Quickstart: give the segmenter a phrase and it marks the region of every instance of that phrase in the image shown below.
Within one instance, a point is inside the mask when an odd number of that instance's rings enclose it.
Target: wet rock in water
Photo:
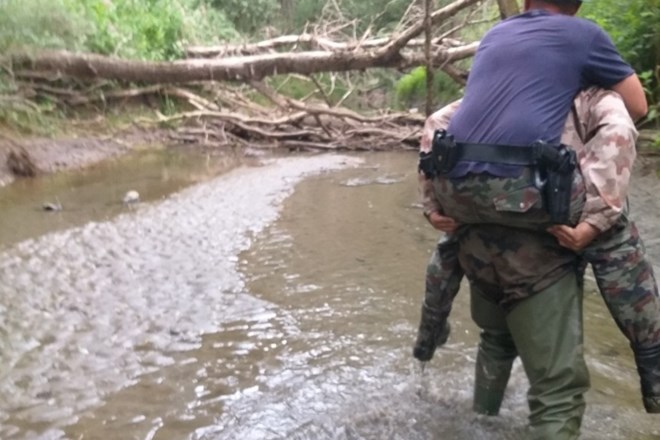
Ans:
[[[37,168],[32,158],[23,147],[18,149],[14,149],[9,152],[6,163],[8,168],[14,175],[24,177],[34,177],[37,173]]]
[[[133,204],[139,202],[140,198],[140,196],[138,192],[134,190],[131,190],[126,193],[122,200],[123,204]]]
[[[62,210],[62,206],[59,202],[55,203],[50,202],[46,202],[42,204],[42,209],[45,211],[60,211]]]

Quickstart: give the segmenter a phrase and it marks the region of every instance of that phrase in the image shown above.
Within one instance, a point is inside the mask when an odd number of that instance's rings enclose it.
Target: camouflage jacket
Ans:
[[[554,236],[544,232],[538,232],[491,224],[462,227],[456,235],[458,257],[467,277],[482,290],[507,309],[512,307],[520,300],[546,289],[578,267],[578,258],[576,254],[558,244]],[[583,212],[583,219],[602,230],[606,230],[616,222],[625,204],[631,168],[635,157],[634,143],[637,133],[620,98],[613,92],[591,89],[577,96],[571,115],[567,120],[562,142],[576,149],[587,189],[587,203]],[[451,116],[458,107],[458,102],[449,105],[428,118],[423,134],[421,149],[429,152],[434,129],[446,127]],[[442,211],[433,192],[432,182],[419,176],[425,212]]]
[[[621,99],[615,92],[591,87],[577,96],[564,128],[561,142],[570,146],[576,151],[587,190],[587,199],[581,220],[590,223],[603,232],[614,225],[624,209],[632,167],[636,156],[635,142],[637,138],[637,131]],[[447,126],[451,117],[460,105],[460,101],[455,101],[427,118],[421,141],[421,151],[430,151],[433,132]],[[442,211],[434,195],[432,183],[420,174],[420,191],[425,212]]]

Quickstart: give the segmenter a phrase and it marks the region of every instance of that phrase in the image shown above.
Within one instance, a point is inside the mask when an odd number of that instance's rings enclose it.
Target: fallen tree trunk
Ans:
[[[429,63],[438,66],[469,57],[475,53],[478,43],[472,43],[457,47],[437,46],[433,48],[430,61],[421,50],[406,50],[408,44],[424,32],[424,22],[420,21],[406,28],[401,32],[383,40],[379,39],[353,43],[343,48],[342,43],[332,44],[325,40],[326,50],[313,50],[300,52],[270,53],[242,56],[234,56],[216,59],[190,59],[171,62],[152,62],[129,60],[93,54],[82,54],[65,51],[46,51],[32,55],[16,54],[9,56],[14,70],[45,71],[82,79],[104,79],[146,83],[184,83],[198,81],[244,81],[259,80],[268,76],[294,73],[308,75],[323,72],[359,71],[372,68],[389,68],[404,69]],[[478,3],[481,0],[457,0],[452,3],[432,13],[429,18],[431,26],[455,16],[460,11]]]
[[[17,54],[12,56],[11,60],[15,70],[27,69],[33,71],[45,71],[86,80],[104,79],[146,83],[186,83],[198,81],[240,81],[259,80],[269,76],[294,73],[308,75],[321,72],[363,70],[371,68],[389,68],[404,69],[425,64],[424,53],[398,53],[391,55],[384,51],[373,52],[366,50],[349,52],[314,51],[295,53],[279,53],[215,59],[194,59],[169,62],[153,62],[129,60],[94,54],[83,54],[64,51],[46,51],[35,55]],[[433,65],[439,65],[467,58],[474,54],[478,46],[478,41],[461,47],[435,50],[432,55]]]
[[[363,41],[337,42],[329,38],[313,34],[305,33],[298,35],[285,35],[253,43],[230,44],[207,46],[190,46],[185,49],[186,58],[211,58],[241,55],[251,55],[272,52],[283,49],[304,47],[308,50],[347,51],[380,48],[390,41],[389,37],[374,38]],[[440,37],[434,39],[433,44],[437,46],[445,45],[449,42],[449,47],[461,46],[454,40],[447,40]],[[413,39],[406,44],[406,48],[422,48],[425,43],[425,39]]]

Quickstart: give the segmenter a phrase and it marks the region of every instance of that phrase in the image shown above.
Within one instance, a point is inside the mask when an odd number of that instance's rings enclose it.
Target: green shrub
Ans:
[[[0,0],[0,50],[35,48],[64,48],[74,50],[83,50],[131,58],[159,60],[173,59],[180,56],[185,45],[193,43],[209,44],[238,37],[238,33],[222,11],[212,8],[203,0]]]
[[[12,50],[24,50],[31,47],[62,49],[60,48],[78,49],[82,47],[91,27],[81,15],[71,12],[71,0],[0,0],[0,52],[6,52]]]
[[[625,59],[631,64],[638,74],[644,85],[649,99],[650,109],[648,120],[657,119],[660,108],[660,0],[631,0],[623,2],[616,0],[601,0],[597,2],[585,3],[581,12],[583,16],[596,22],[610,35],[617,48]]]
[[[400,108],[411,107],[418,107],[424,105],[426,98],[427,91],[426,76],[426,67],[417,67],[410,72],[399,79],[395,86],[395,96],[396,106]],[[461,87],[443,72],[438,70],[434,72],[432,91],[433,95],[433,103],[434,107],[442,106],[459,98],[461,94]]]
[[[226,15],[240,32],[254,33],[261,29],[273,25],[273,19],[279,8],[279,3],[275,0],[211,0],[210,4]]]
[[[88,37],[87,46],[94,52],[117,55],[128,58],[153,59],[172,59],[180,57],[185,44],[203,42],[211,44],[220,40],[235,37],[237,32],[220,11],[208,7],[204,2],[187,0],[116,0],[112,3],[105,0],[86,0],[84,10],[85,14],[94,26],[94,32]]]

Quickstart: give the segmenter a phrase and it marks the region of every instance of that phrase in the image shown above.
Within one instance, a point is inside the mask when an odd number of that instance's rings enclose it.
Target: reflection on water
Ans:
[[[410,356],[422,293],[425,264],[437,236],[423,221],[416,203],[415,154],[393,153],[359,156],[365,163],[335,156],[292,158],[259,168],[239,170],[114,219],[24,242],[0,252],[0,279],[5,290],[0,298],[0,438],[154,439],[524,439],[527,413],[525,394],[528,387],[521,366],[517,363],[500,418],[476,417],[470,407],[477,330],[469,318],[468,294],[460,293],[452,316],[453,332],[448,345],[439,351],[423,375]],[[636,377],[629,350],[597,295],[586,296],[586,339],[593,384],[583,431],[585,439],[660,439],[657,419],[642,413]],[[309,171],[317,173],[325,169],[335,169],[310,178],[292,187]]]
[[[131,190],[137,190],[142,201],[150,201],[160,199],[193,183],[204,181],[242,163],[246,160],[233,153],[219,155],[193,154],[189,152],[173,149],[151,150],[137,151],[117,159],[103,162],[80,171],[70,171],[46,175],[33,179],[19,179],[9,186],[0,187],[0,246],[14,243],[50,231],[81,225],[89,221],[105,220],[128,210],[122,203],[125,194]],[[60,205],[63,209],[57,212],[46,212],[42,208],[45,204]]]

